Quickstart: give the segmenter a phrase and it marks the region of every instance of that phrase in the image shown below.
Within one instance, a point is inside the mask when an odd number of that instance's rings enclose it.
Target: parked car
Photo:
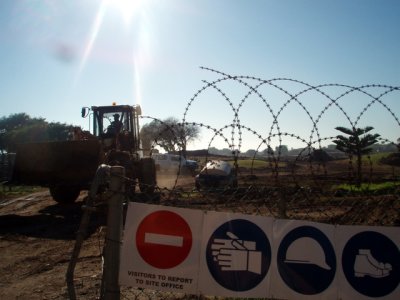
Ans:
[[[184,156],[173,154],[162,154],[156,153],[158,154],[153,154],[152,157],[154,159],[156,168],[157,171],[166,172],[178,172],[178,170],[183,171],[187,170],[188,171],[193,172],[198,168],[198,164],[196,161],[192,160],[188,160],[183,157]]]
[[[195,172],[198,168],[199,166],[197,161],[193,160],[186,159],[186,166],[191,172]]]
[[[206,165],[195,178],[195,185],[198,190],[204,189],[227,188],[236,188],[238,183],[235,170],[230,163],[225,161],[219,160],[211,160]]]

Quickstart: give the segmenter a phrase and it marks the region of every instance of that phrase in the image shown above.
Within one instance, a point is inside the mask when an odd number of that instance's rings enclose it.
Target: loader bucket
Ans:
[[[32,143],[20,144],[17,148],[11,183],[16,184],[45,186],[64,185],[78,186],[83,188],[87,188],[92,180],[98,166],[102,161],[102,155],[101,146],[98,140],[83,140],[81,141],[72,141],[50,142]]]

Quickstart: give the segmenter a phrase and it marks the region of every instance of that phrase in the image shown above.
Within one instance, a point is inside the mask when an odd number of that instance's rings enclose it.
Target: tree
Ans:
[[[336,140],[332,142],[336,144],[336,148],[340,151],[346,153],[349,157],[351,159],[353,155],[357,157],[357,186],[360,186],[362,181],[362,155],[370,154],[372,150],[371,146],[378,142],[379,134],[373,134],[367,133],[374,129],[373,127],[369,126],[362,128],[357,128],[353,127],[352,129],[339,126],[335,128],[337,130],[349,136],[348,137],[341,135],[336,136]]]
[[[0,120],[0,128],[9,131],[25,126],[30,125],[37,122],[44,121],[44,119],[40,119],[32,118],[28,115],[25,113],[18,113],[16,114],[11,114],[10,116],[6,117],[2,117]]]
[[[328,161],[332,160],[332,158],[325,150],[321,149],[315,149],[310,155],[310,160],[313,161],[314,161],[320,164],[326,163]]]
[[[264,149],[261,153],[261,155],[266,156],[270,156],[274,155],[274,152],[272,148],[270,148],[272,147],[268,145],[268,147]]]
[[[174,152],[181,150],[185,156],[187,145],[190,142],[198,138],[200,131],[199,127],[193,124],[185,124],[179,123],[178,119],[173,117],[169,117],[163,121],[158,120],[154,120],[148,124],[143,125],[140,132],[141,136],[142,144],[143,148],[149,149],[153,143],[161,147],[167,152]]]
[[[46,141],[65,140],[68,138],[68,134],[72,126],[59,123],[48,123],[42,118],[32,118],[25,113],[19,113],[17,114],[13,114],[7,117],[0,118],[0,152],[11,152],[16,150],[16,145],[21,143]]]
[[[255,157],[253,156],[257,155],[257,151],[253,149],[250,149],[248,150],[243,154],[247,157]]]
[[[287,155],[289,151],[287,145],[280,145],[275,147],[275,151],[278,155],[282,156],[283,155]]]

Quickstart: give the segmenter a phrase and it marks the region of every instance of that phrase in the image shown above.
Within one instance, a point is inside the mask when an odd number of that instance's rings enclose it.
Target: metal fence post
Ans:
[[[69,263],[66,275],[66,279],[69,298],[72,300],[76,300],[76,294],[74,284],[74,273],[75,269],[79,256],[80,251],[83,243],[86,236],[88,227],[90,220],[91,213],[96,211],[94,204],[96,195],[100,186],[101,185],[107,183],[109,178],[110,166],[102,164],[98,168],[95,175],[94,179],[91,185],[87,199],[85,205],[82,206],[83,212],[75,244],[72,252],[71,259]]]
[[[124,183],[124,175],[125,171],[124,167],[118,166],[112,166],[110,172],[110,189],[112,195],[108,203],[108,216],[107,221],[106,242],[104,252],[104,265],[103,272],[104,294],[102,299],[107,300],[120,300],[119,273],[120,255],[123,220]]]

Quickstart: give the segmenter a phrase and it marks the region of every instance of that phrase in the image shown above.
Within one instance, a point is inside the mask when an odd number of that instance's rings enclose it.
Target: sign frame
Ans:
[[[201,235],[201,230],[203,222],[203,211],[188,209],[138,203],[133,203],[129,203],[124,233],[124,240],[121,252],[121,260],[119,277],[119,281],[121,285],[182,293],[193,294],[197,293],[199,263],[198,263]],[[146,217],[158,212],[168,212],[173,217],[182,218],[187,224],[191,230],[192,240],[191,248],[184,260],[176,265],[166,267],[158,267],[156,263],[152,265],[144,259],[138,249],[137,242],[138,231],[142,223],[146,221]],[[157,232],[149,232],[149,236],[148,243],[158,243],[179,249],[181,237],[177,236],[162,236],[157,236]]]

